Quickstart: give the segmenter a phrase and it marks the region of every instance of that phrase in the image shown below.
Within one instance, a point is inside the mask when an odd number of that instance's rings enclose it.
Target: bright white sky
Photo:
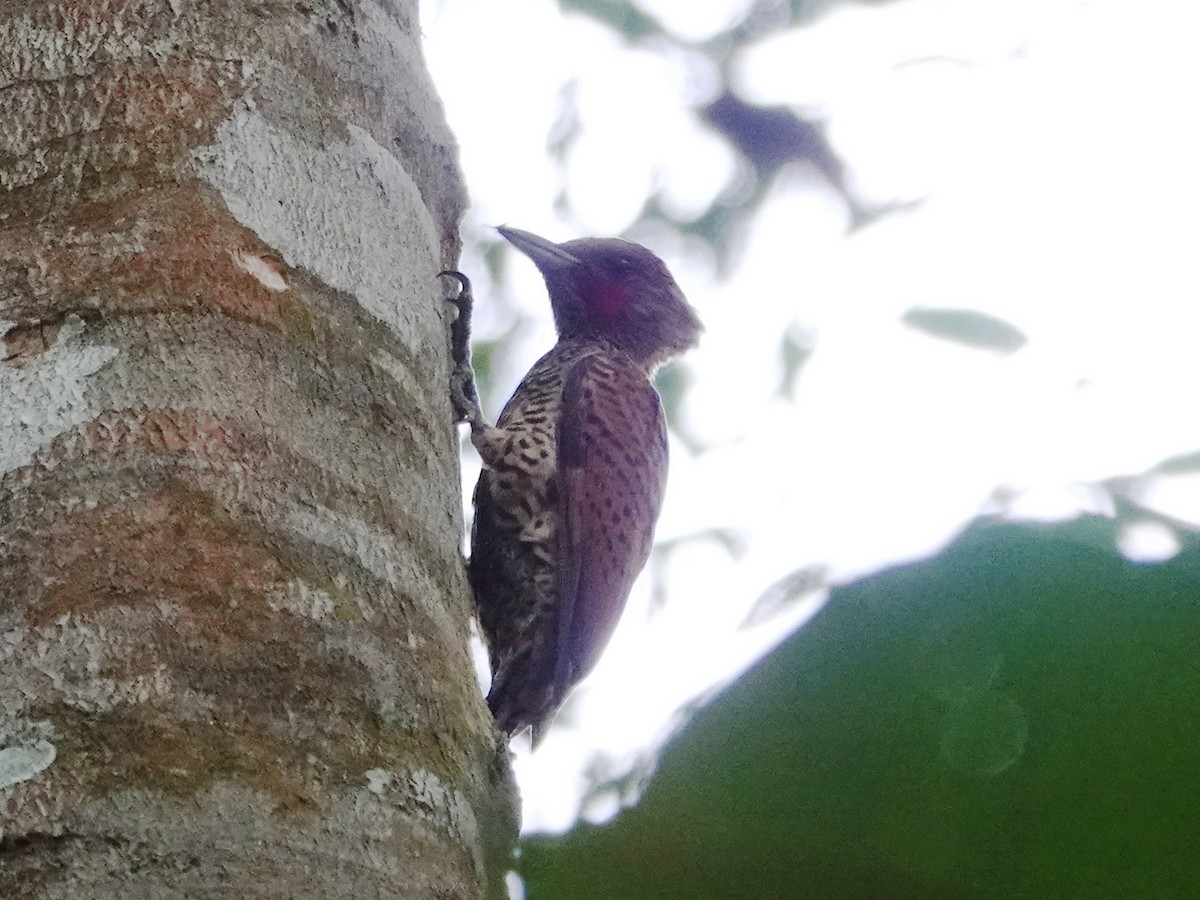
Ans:
[[[813,609],[792,608],[757,628],[739,629],[764,589],[796,568],[823,565],[836,582],[937,551],[1004,489],[1012,516],[1050,519],[1111,510],[1112,499],[1096,480],[1143,471],[1170,456],[1200,450],[1195,394],[1200,381],[1200,116],[1199,7],[1179,0],[899,0],[883,7],[839,9],[807,29],[783,33],[746,50],[734,63],[736,87],[749,101],[792,106],[822,117],[860,195],[878,202],[926,198],[917,208],[846,236],[847,213],[840,199],[802,169],[784,173],[740,242],[732,272],[718,281],[707,249],[660,231],[637,235],[666,260],[709,329],[700,349],[687,358],[695,382],[685,402],[689,428],[715,449],[693,458],[677,442],[660,540],[720,527],[737,532],[744,551],[733,558],[713,542],[684,545],[661,571],[668,602],[652,613],[644,577],[600,666],[579,690],[536,756],[517,751],[527,830],[562,830],[578,816],[588,767],[613,776],[627,771],[668,733],[680,705],[733,677]],[[426,0],[422,18],[430,64],[456,133],[474,206],[464,227],[467,241],[506,223],[558,239],[620,233],[631,225],[650,189],[661,189],[675,214],[700,214],[736,169],[731,151],[690,112],[717,88],[711,62],[676,48],[633,50],[591,19],[562,16],[553,0]],[[909,329],[899,319],[912,306],[970,308],[1010,321],[1030,339],[1012,356],[965,348]],[[511,301],[541,322],[512,348],[519,367],[502,374],[506,393],[554,338],[544,288],[533,266],[513,257]],[[750,2],[643,0],[639,5],[684,41],[705,39],[737,19]],[[1134,488],[1144,504],[1187,525],[1200,525],[1200,474],[1138,480]],[[546,145],[566,82],[575,83],[582,133],[565,172],[571,219],[555,212],[562,175],[547,158]],[[772,396],[781,374],[778,346],[789,327],[812,335],[816,344],[791,403]],[[1151,519],[1127,530],[1120,548],[1135,559],[1167,558],[1177,546],[1171,528]],[[488,299],[500,293],[469,246],[461,267],[477,279],[477,334],[489,335]],[[616,812],[616,797],[582,811],[595,820]]]

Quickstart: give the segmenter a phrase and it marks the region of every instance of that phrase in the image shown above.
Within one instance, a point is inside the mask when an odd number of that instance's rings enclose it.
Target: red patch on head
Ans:
[[[603,318],[612,318],[622,311],[626,304],[625,289],[619,284],[609,281],[604,281],[597,284],[591,296],[593,310]]]

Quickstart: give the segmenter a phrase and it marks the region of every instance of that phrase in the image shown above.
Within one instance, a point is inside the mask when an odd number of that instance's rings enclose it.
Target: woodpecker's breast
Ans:
[[[547,557],[559,523],[559,485],[557,475],[556,444],[562,409],[564,380],[571,367],[580,360],[598,352],[597,347],[587,344],[558,345],[538,361],[523,380],[504,409],[495,427],[476,444],[489,474],[485,483],[494,511],[530,550]]]

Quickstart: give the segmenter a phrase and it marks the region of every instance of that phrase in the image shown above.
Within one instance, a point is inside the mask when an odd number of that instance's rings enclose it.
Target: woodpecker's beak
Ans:
[[[574,255],[565,250],[561,246],[530,232],[504,226],[499,226],[497,231],[515,247],[530,258],[543,273],[561,269],[578,264],[580,260]]]

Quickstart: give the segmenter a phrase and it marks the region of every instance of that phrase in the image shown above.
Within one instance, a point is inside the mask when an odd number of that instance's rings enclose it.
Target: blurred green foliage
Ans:
[[[1131,564],[1113,550],[1117,522],[1089,519],[1053,526],[978,523],[939,556],[835,589],[824,611],[696,715],[667,749],[642,801],[605,827],[582,826],[563,836],[526,839],[520,862],[529,900],[585,898],[857,898],[1179,898],[1197,896],[1200,871],[1200,543],[1192,539],[1172,561],[1155,565]]]
[[[560,0],[559,5],[566,12],[577,12],[595,19],[630,39],[636,39],[662,35],[662,29],[653,18],[643,13],[631,3],[620,0]]]
[[[1009,322],[975,310],[919,307],[913,307],[903,315],[902,320],[906,325],[934,337],[962,344],[971,348],[995,351],[1004,354],[1012,353],[1024,346],[1027,340],[1023,332]]]

